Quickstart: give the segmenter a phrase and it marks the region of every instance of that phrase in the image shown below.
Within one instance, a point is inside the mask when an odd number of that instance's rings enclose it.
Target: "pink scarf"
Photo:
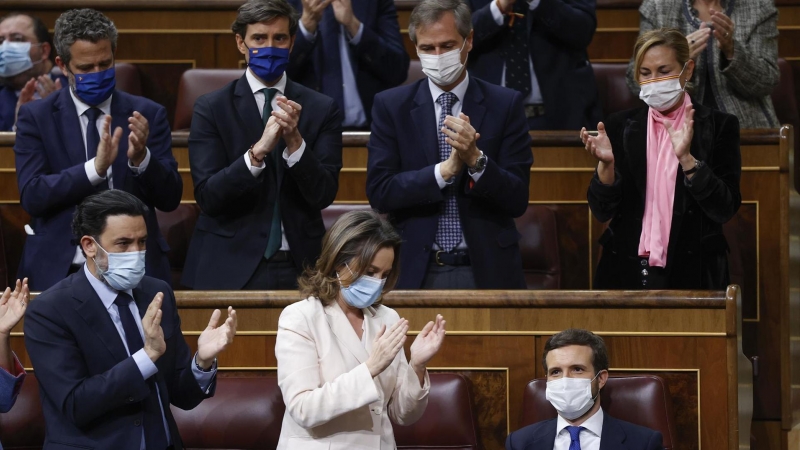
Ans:
[[[639,256],[648,257],[649,265],[662,268],[666,266],[672,218],[676,180],[679,162],[674,152],[669,133],[664,125],[664,121],[670,121],[674,129],[683,125],[685,106],[692,103],[688,95],[684,95],[684,100],[678,108],[667,116],[652,108],[649,109],[647,128],[647,174],[645,206],[642,228],[638,250]]]

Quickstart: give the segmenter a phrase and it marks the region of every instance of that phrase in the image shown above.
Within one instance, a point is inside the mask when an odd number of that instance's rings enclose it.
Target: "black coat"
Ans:
[[[672,220],[665,272],[667,289],[724,289],[729,283],[727,256],[728,246],[721,227],[735,215],[741,204],[740,184],[741,166],[738,119],[734,116],[695,104],[694,132],[690,152],[695,158],[706,163],[696,172],[690,183],[678,167]],[[645,205],[647,158],[646,154],[648,107],[620,112],[610,116],[605,125],[612,145],[615,158],[615,181],[613,185],[602,185],[595,173],[588,190],[588,202],[592,212],[598,220],[605,222],[611,219],[611,224],[599,240],[604,249],[595,276],[594,287],[598,289],[643,289],[639,276],[641,269],[638,251]]]

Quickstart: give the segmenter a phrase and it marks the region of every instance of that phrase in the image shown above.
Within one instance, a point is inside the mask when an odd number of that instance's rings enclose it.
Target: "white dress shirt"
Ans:
[[[358,31],[354,37],[350,38],[344,26],[340,25],[339,42],[339,47],[343,85],[344,117],[342,125],[345,127],[359,127],[367,124],[366,115],[358,90],[354,71],[353,71],[349,45],[356,46],[359,44],[363,34],[364,24],[360,23]],[[313,43],[318,35],[317,30],[312,34],[304,27],[301,21],[299,27],[306,40]]]
[[[105,177],[101,177],[97,172],[95,166],[95,158],[88,159],[87,139],[86,130],[89,123],[89,118],[84,114],[92,107],[80,100],[74,93],[71,88],[67,87],[75,106],[78,115],[85,153],[86,162],[84,168],[87,177],[92,185],[96,186],[104,180],[108,181],[109,190],[114,188],[112,173],[112,166],[109,166]],[[144,159],[138,167],[132,165],[129,159],[128,166],[134,176],[137,176],[145,171],[150,162],[151,154],[148,148],[146,148],[146,154]],[[110,107],[113,97],[113,95],[106,100],[95,107],[101,110],[104,115],[111,115],[111,111]],[[76,253],[73,258],[72,264],[83,264],[85,259],[80,246],[77,246]],[[101,116],[96,120],[96,124],[101,140],[104,132],[103,126],[105,117]],[[127,153],[127,142],[119,142],[118,152],[123,152]],[[31,230],[31,234],[35,234],[35,230]],[[111,134],[113,134],[114,130],[112,125]]]
[[[523,104],[527,105],[534,104],[543,104],[543,99],[534,68],[532,60],[529,55],[529,68],[531,79],[531,90],[529,95],[523,100]],[[490,10],[494,19],[497,24],[502,26],[504,23],[504,17],[496,2],[492,1],[490,5]],[[539,5],[541,0],[529,0],[529,10],[534,11]],[[501,78],[501,86],[505,86],[505,78],[506,68],[504,63]]]
[[[581,450],[599,450],[604,416],[602,408],[599,408],[597,412],[580,425],[585,429],[581,431],[579,435]],[[554,445],[554,450],[569,450],[571,442],[571,437],[569,431],[565,428],[570,425],[566,420],[559,415],[557,419],[557,423],[556,428],[557,432]]]
[[[87,265],[84,265],[84,272],[90,284],[102,302],[117,330],[128,355],[130,354],[124,329],[121,320],[118,307],[114,302],[119,292],[97,278],[92,274]],[[159,370],[142,348],[132,355],[139,370],[145,380],[155,375]],[[192,365],[192,372],[201,389],[207,393],[216,372],[216,360],[208,373],[197,368],[196,353]],[[144,343],[145,338],[139,311],[135,301],[130,301],[129,306]],[[155,384],[165,430],[168,442],[172,442],[168,424],[164,412],[165,407],[162,403],[158,384]],[[144,429],[142,429],[142,438],[140,449],[146,450],[145,445]],[[124,291],[133,298],[132,290]]]
[[[254,95],[257,106],[263,121],[263,110],[266,99],[265,95],[261,90],[265,88],[277,89],[277,93],[272,98],[271,105],[273,111],[282,111],[277,103],[277,95],[285,96],[284,92],[287,82],[287,75],[284,73],[276,84],[272,86],[267,86],[255,76],[254,76],[249,68],[246,71],[246,78]],[[289,156],[288,149],[284,149],[282,156],[284,160],[290,168],[300,160],[306,148],[306,142],[303,140],[299,148]],[[248,149],[244,154],[244,158],[248,168],[254,177],[259,177],[266,166],[263,160],[259,166],[253,166],[250,158]],[[279,250],[284,251],[288,251],[289,247],[284,228],[283,223],[281,223],[281,245]]]

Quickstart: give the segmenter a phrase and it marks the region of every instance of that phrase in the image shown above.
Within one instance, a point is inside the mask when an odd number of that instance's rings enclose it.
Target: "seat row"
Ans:
[[[171,408],[186,449],[273,449],[277,447],[285,406],[275,376],[220,376],[215,396],[206,400],[193,410],[187,411]],[[431,386],[428,405],[424,414],[416,423],[409,426],[393,425],[398,449],[429,449],[476,450],[481,447],[478,433],[491,430],[477,430],[476,410],[469,381],[463,375],[451,373],[430,373]],[[652,375],[609,377],[602,398],[602,406],[605,412],[614,417],[660,431],[663,437],[665,450],[675,449],[675,414],[664,381],[659,377]],[[14,407],[8,414],[0,415],[0,438],[6,450],[41,449],[45,438],[44,419],[41,408],[38,385],[34,373],[29,373]],[[554,418],[558,415],[545,397],[546,379],[534,379],[526,385],[520,426]]]

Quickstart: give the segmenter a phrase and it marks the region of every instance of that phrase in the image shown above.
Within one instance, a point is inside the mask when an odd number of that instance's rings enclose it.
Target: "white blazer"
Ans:
[[[427,372],[422,387],[416,374],[409,366],[404,351],[400,351],[387,369],[373,379],[365,364],[377,332],[384,323],[388,328],[400,319],[396,311],[384,306],[364,309],[365,342],[361,341],[336,301],[325,308],[317,298],[310,297],[285,308],[280,316],[275,351],[278,364],[278,381],[286,407],[277,450],[351,449],[390,450],[396,448],[390,417],[397,424],[409,425],[419,419],[426,407],[430,384]]]

